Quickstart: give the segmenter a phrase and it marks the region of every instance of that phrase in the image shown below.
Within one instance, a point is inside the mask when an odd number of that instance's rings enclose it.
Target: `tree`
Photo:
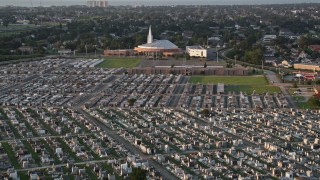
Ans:
[[[3,26],[8,27],[9,23],[9,20],[7,19],[3,19]]]
[[[316,99],[320,100],[320,93],[317,93],[313,95]]]
[[[307,81],[306,84],[308,85],[312,85],[312,81]]]
[[[255,49],[251,51],[247,51],[245,54],[245,61],[252,64],[261,64],[261,61],[263,61],[263,54],[262,49],[258,48],[256,49]]]
[[[131,98],[127,100],[129,104],[129,106],[133,106],[136,100],[137,99]]]
[[[275,42],[276,45],[280,46],[286,43],[286,41],[287,41],[285,37],[279,36],[278,36]]]
[[[232,63],[227,62],[226,67],[228,68],[232,68],[233,67]]]
[[[186,56],[186,60],[190,60],[190,56],[187,52]]]
[[[202,115],[206,117],[209,117],[210,113],[211,112],[207,109],[203,109],[201,112]]]
[[[147,170],[144,170],[140,168],[133,168],[132,172],[129,176],[129,179],[132,180],[147,180]]]
[[[71,49],[69,50],[74,51],[75,50],[77,46],[76,43],[72,42],[67,42],[65,45],[66,50],[67,49]]]
[[[145,41],[145,37],[143,35],[139,34],[135,36],[135,44],[133,45],[137,46],[140,45]]]

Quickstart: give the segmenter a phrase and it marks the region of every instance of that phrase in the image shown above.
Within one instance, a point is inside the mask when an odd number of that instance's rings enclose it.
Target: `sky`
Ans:
[[[149,6],[168,5],[227,5],[260,4],[286,4],[291,3],[289,4],[296,3],[320,3],[320,0],[176,0],[172,1],[168,0],[108,0],[109,4],[114,6],[123,5],[145,5]],[[63,5],[85,5],[87,0],[0,0],[0,6],[10,5],[21,6],[40,6],[40,4],[43,6],[50,6],[54,5],[58,6]]]

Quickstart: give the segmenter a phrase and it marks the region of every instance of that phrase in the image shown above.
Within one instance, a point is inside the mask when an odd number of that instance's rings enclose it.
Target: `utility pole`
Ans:
[[[87,44],[85,44],[86,55],[87,57]]]
[[[216,46],[216,52],[217,64],[218,62],[219,57],[217,56],[219,56],[218,51],[218,46]]]

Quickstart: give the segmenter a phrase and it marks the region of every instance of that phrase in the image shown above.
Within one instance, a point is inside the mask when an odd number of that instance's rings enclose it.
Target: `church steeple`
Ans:
[[[149,31],[147,39],[147,43],[152,43],[153,42],[153,38],[151,30],[151,24],[149,27]]]

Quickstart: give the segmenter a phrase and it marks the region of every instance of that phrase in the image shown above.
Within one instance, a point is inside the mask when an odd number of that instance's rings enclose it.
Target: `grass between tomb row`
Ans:
[[[250,94],[254,91],[259,94],[267,92],[272,93],[277,93],[282,91],[278,87],[274,86],[268,85],[268,82],[264,76],[192,76],[189,81],[190,83],[197,84],[197,83],[204,84],[215,84],[222,83],[226,85],[225,87],[225,91],[228,92],[237,92],[235,93],[243,92],[247,92],[245,93]]]
[[[98,67],[105,68],[122,68],[120,67],[127,68],[132,68],[137,66],[141,61],[141,59],[135,58],[106,58],[102,63],[98,64]]]

